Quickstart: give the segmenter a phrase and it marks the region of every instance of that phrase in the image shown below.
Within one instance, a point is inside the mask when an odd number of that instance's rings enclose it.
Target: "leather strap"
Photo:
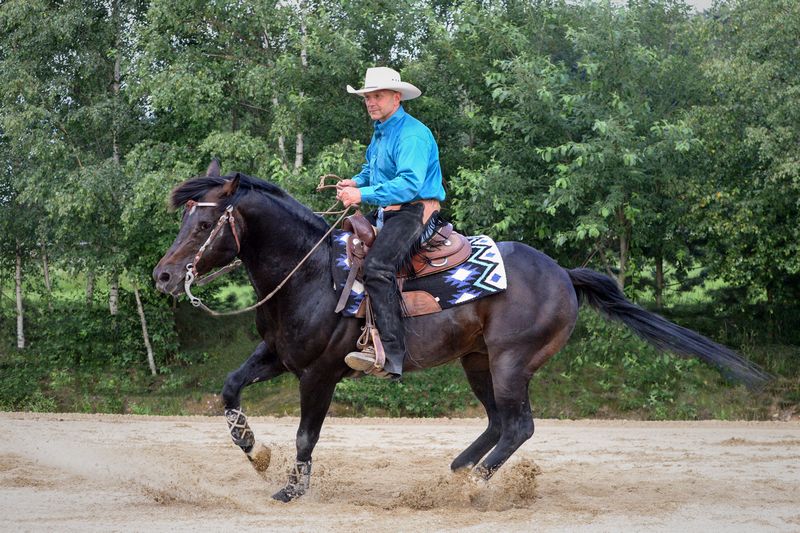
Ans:
[[[410,204],[423,204],[423,223],[427,223],[433,213],[440,210],[440,204],[438,200],[434,199],[426,199],[422,200],[418,200],[407,203]],[[384,207],[384,211],[396,211],[401,209],[405,204],[395,204]]]
[[[345,308],[357,275],[360,265],[351,264],[351,268],[341,293],[335,309],[335,313],[339,313]]]

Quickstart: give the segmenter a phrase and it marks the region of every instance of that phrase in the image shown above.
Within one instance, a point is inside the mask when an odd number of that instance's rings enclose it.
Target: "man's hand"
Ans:
[[[361,203],[361,194],[360,190],[356,187],[352,186],[346,186],[340,189],[337,188],[337,199],[343,203],[345,207],[349,207],[352,205]],[[346,181],[354,181],[352,180],[343,180]]]
[[[337,182],[336,186],[337,190],[338,191],[346,187],[356,187],[357,185],[354,179],[344,179]]]

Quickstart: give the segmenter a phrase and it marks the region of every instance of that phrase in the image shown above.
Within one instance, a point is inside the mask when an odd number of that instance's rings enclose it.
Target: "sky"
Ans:
[[[694,7],[698,11],[702,11],[710,7],[712,3],[712,0],[686,0],[686,3]]]

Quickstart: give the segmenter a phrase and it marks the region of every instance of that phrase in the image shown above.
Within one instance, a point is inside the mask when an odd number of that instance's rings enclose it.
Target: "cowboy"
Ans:
[[[371,300],[377,326],[386,356],[383,369],[387,377],[398,380],[402,373],[404,358],[406,354],[400,292],[396,282],[396,273],[410,258],[424,240],[430,237],[438,220],[439,202],[445,198],[437,144],[429,128],[406,112],[400,102],[421,96],[421,91],[413,85],[402,81],[398,72],[388,67],[367,68],[363,89],[357,90],[348,85],[348,93],[362,96],[368,113],[374,123],[374,132],[366,153],[366,160],[361,171],[351,179],[341,180],[337,186],[337,197],[346,207],[364,202],[380,207],[368,217],[380,230],[364,263],[364,283]],[[374,363],[374,356],[368,353],[352,352],[346,358],[347,364],[357,370],[364,370]]]

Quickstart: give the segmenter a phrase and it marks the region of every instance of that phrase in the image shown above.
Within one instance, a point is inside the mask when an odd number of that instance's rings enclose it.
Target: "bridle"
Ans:
[[[223,213],[218,220],[216,225],[195,255],[192,262],[186,265],[187,272],[184,279],[184,290],[193,306],[207,309],[199,298],[191,294],[191,286],[194,282],[198,286],[204,285],[241,265],[241,260],[237,259],[218,270],[201,278],[197,278],[198,273],[196,267],[205,252],[222,233],[226,225],[229,226],[237,246],[237,257],[241,249],[240,239],[236,226],[236,221],[233,213],[234,207],[232,204],[227,206]],[[190,215],[199,207],[215,207],[219,204],[213,202],[198,202],[190,199],[186,204]]]
[[[229,225],[237,246],[237,257],[241,249],[240,239],[237,231],[235,218],[233,215],[234,206],[232,204],[227,206],[225,210],[218,220],[216,225],[204,243],[199,249],[194,258],[192,263],[187,264],[187,269],[191,271],[195,277],[197,274],[196,266],[206,250],[221,232],[224,228],[226,223]],[[193,200],[189,200],[186,205],[190,209],[189,214],[191,215],[197,207],[216,207],[218,203],[210,202],[197,202]]]
[[[230,203],[219,218],[216,225],[195,255],[192,263],[186,265],[187,272],[184,279],[184,291],[193,306],[199,307],[214,316],[229,316],[244,313],[255,309],[273,297],[285,284],[291,277],[306,261],[316,249],[323,243],[349,212],[351,208],[345,209],[339,218],[292,270],[275,289],[258,302],[243,309],[225,312],[217,312],[207,307],[200,299],[191,293],[191,287],[193,283],[199,286],[205,285],[214,279],[236,268],[241,265],[241,260],[238,259],[214,272],[197,279],[197,271],[196,266],[204,253],[222,232],[227,223],[236,242],[237,248],[237,257],[241,249],[240,239],[236,227],[235,218],[233,214],[234,206]],[[219,204],[212,202],[198,202],[190,199],[185,205],[190,209],[189,214],[192,214],[197,207],[215,207]]]

